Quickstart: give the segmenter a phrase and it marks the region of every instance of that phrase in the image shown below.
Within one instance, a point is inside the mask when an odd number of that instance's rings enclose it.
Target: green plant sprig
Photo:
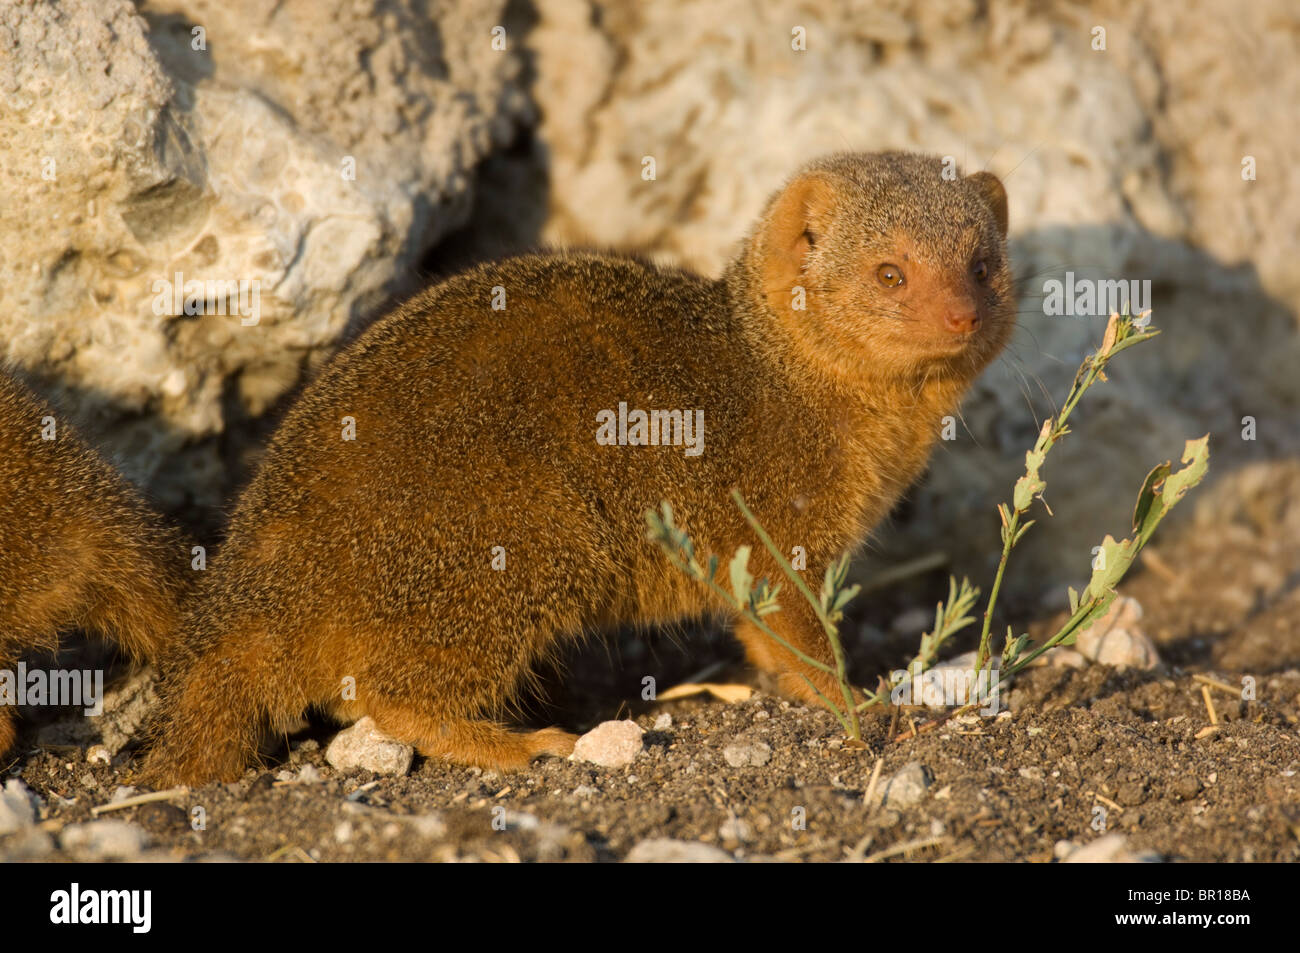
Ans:
[[[1026,453],[1026,470],[1014,485],[1011,507],[1004,503],[998,505],[1001,527],[1002,552],[984,613],[975,667],[977,673],[988,664],[991,623],[1012,549],[1036,521],[1021,521],[1036,499],[1040,499],[1047,486],[1039,473],[1048,452],[1070,431],[1067,421],[1081,398],[1096,381],[1107,381],[1104,371],[1110,360],[1121,351],[1158,335],[1158,330],[1145,330],[1145,321],[1140,328],[1131,315],[1111,314],[1100,348],[1082,361],[1059,415],[1044,421],[1034,448]]]
[[[850,739],[861,741],[861,728],[837,627],[844,606],[856,593],[858,587],[842,588],[848,560],[843,557],[827,569],[823,585],[823,600],[815,597],[758,523],[736,490],[732,493],[746,519],[787,576],[810,604],[826,632],[836,663],[833,667],[803,652],[777,633],[764,621],[763,616],[781,609],[776,597],[781,587],[771,586],[766,578],[755,581],[747,568],[752,548],[739,546],[729,564],[731,592],[717,582],[718,558],[710,555],[706,567],[700,564],[689,534],[675,525],[671,505],[663,501],[659,512],[647,511],[648,536],[665,550],[671,562],[689,576],[704,585],[725,604],[734,609],[805,664],[836,678],[845,697],[843,707],[830,701],[806,676],[801,676],[826,707],[834,713]]]
[[[781,609],[777,598],[782,585],[771,585],[766,578],[755,581],[748,567],[751,547],[739,546],[729,564],[730,592],[716,581],[720,562],[714,555],[701,565],[690,536],[674,522],[671,506],[664,500],[659,511],[646,511],[650,539],[662,546],[673,565],[707,587],[717,597],[809,667],[835,677],[843,696],[843,707],[827,698],[806,676],[801,676],[820,700],[834,713],[850,739],[861,741],[859,711],[889,702],[890,692],[860,690],[864,700],[856,705],[838,629],[846,606],[861,589],[858,585],[846,586],[849,562],[847,551],[826,568],[820,593],[816,596],[770,538],[736,489],[731,494],[742,515],[779,567],[811,607],[825,632],[835,665],[807,655],[774,631],[762,618]],[[1028,652],[1028,635],[1015,636],[1008,626],[998,677],[1000,685],[1055,646],[1072,644],[1078,633],[1102,616],[1114,601],[1117,586],[1168,511],[1202,480],[1208,468],[1208,436],[1186,442],[1181,462],[1187,464],[1175,473],[1169,461],[1152,469],[1140,489],[1132,523],[1134,536],[1118,542],[1108,534],[1102,542],[1090,581],[1081,594],[1069,588],[1071,617],[1048,639]],[[976,664],[977,675],[990,663],[989,647],[991,622],[1011,551],[1035,521],[1021,519],[1047,488],[1040,471],[1049,450],[1070,431],[1067,421],[1083,395],[1097,381],[1106,382],[1106,364],[1120,351],[1158,335],[1158,330],[1146,330],[1146,312],[1138,319],[1112,314],[1100,348],[1081,363],[1059,415],[1044,422],[1034,448],[1026,453],[1026,472],[1015,482],[1011,505],[999,504],[1003,551],[984,612]],[[906,669],[907,676],[921,674],[933,666],[942,648],[960,630],[976,621],[970,613],[978,602],[980,590],[950,576],[948,598],[937,604],[934,628],[921,636],[919,649]]]

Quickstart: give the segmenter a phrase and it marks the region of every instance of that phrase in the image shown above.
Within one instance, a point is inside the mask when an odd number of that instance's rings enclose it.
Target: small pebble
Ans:
[[[1150,851],[1133,852],[1128,849],[1125,836],[1118,833],[1110,833],[1081,846],[1073,847],[1061,861],[1065,863],[1132,863],[1159,862],[1160,856]]]
[[[625,858],[625,863],[734,863],[732,856],[722,849],[699,842],[685,841],[666,838],[645,839],[634,846]]]
[[[1200,781],[1195,777],[1191,775],[1182,775],[1174,782],[1174,792],[1181,800],[1190,800],[1196,797],[1200,792],[1202,787]]]
[[[877,785],[874,800],[886,808],[894,810],[900,810],[914,805],[922,800],[932,780],[929,770],[918,761],[911,761],[889,777],[880,779]]]
[[[751,842],[754,838],[752,827],[745,821],[732,816],[719,827],[718,835],[721,840],[743,843]]]
[[[724,759],[729,766],[734,767],[754,766],[759,767],[766,765],[771,760],[771,748],[767,743],[759,742],[738,742],[727,746],[723,752]]]

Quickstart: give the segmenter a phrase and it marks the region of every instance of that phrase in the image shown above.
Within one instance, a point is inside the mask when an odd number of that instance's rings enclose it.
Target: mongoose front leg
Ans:
[[[8,752],[13,743],[16,733],[13,716],[8,707],[0,708],[0,757]]]
[[[824,630],[812,610],[801,605],[787,608],[764,617],[762,621],[780,637],[806,655],[831,668],[833,672],[826,672],[809,665],[746,618],[738,618],[734,629],[735,635],[743,644],[748,658],[757,668],[775,675],[779,691],[791,699],[824,706],[824,700],[818,697],[817,691],[837,707],[843,707],[844,695],[834,671],[834,661],[829,642]],[[861,693],[853,689],[854,704],[862,702]]]

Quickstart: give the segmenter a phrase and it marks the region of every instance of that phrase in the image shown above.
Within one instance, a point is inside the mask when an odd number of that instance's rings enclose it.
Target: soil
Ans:
[[[1208,489],[1196,514],[1157,538],[1151,556],[1122,588],[1143,606],[1142,628],[1159,646],[1163,663],[1153,671],[1045,665],[1022,674],[996,717],[914,709],[867,718],[863,748],[851,747],[833,715],[782,701],[740,662],[737,648],[713,627],[616,639],[576,652],[541,683],[550,704],[533,703],[534,720],[584,730],[603,720],[632,716],[645,731],[645,750],[625,769],[550,759],[507,777],[418,758],[407,777],[340,774],[327,764],[323,751],[335,727],[315,724],[235,785],[212,785],[159,802],[100,815],[136,824],[147,832],[147,857],[297,861],[394,860],[619,861],[644,839],[670,838],[713,845],[738,860],[816,861],[873,860],[1053,861],[1109,832],[1122,833],[1129,852],[1170,861],[1300,861],[1300,466],[1272,463]],[[139,764],[129,749],[109,764],[88,764],[80,749],[33,747],[31,728],[21,754],[0,780],[17,777],[44,799],[41,826],[55,837],[68,824],[87,821]],[[904,622],[946,590],[943,572],[931,572],[861,599],[849,643],[861,680],[904,663],[916,640]],[[705,695],[669,702],[641,702],[642,677],[652,672],[662,690],[705,669],[703,680],[755,685],[751,699],[728,704]],[[879,792],[890,775],[916,761],[929,783],[912,805],[864,799],[880,759]],[[1009,616],[1042,637],[1058,613],[1041,605],[1012,607]],[[761,742],[771,749],[767,763],[732,767],[723,753],[729,745]],[[194,807],[206,813],[205,830],[191,829]],[[1255,697],[1241,697],[1245,675]],[[970,632],[952,651],[971,647]]]

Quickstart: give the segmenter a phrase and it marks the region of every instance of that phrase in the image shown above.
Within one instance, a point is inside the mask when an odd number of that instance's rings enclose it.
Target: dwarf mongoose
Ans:
[[[180,632],[180,605],[186,586],[190,552],[180,532],[167,527],[117,471],[82,440],[69,424],[19,383],[0,370],[0,668],[11,671],[21,653],[30,649],[55,650],[59,632],[74,628],[114,639],[134,658],[156,659]],[[12,707],[0,704],[0,755],[9,749],[15,736]]]
[[[834,155],[804,167],[775,195],[719,281],[629,258],[573,252],[525,256],[476,267],[421,293],[370,328],[307,388],[271,440],[263,465],[236,508],[227,540],[187,621],[188,666],[165,686],[161,728],[144,773],[157,784],[236,779],[255,755],[262,733],[313,706],[346,718],[371,715],[382,730],[429,756],[511,770],[540,754],[570,754],[575,736],[554,728],[523,734],[497,722],[536,662],[566,640],[619,623],[666,621],[711,610],[703,589],[677,572],[646,537],[644,514],[667,499],[703,551],[724,554],[753,543],[755,575],[777,576],[728,495],[736,487],[782,547],[804,546],[811,579],[846,547],[861,541],[921,470],[946,414],[1007,339],[1014,322],[1005,189],[992,173],[953,177],[938,158],[895,153]],[[735,630],[751,658],[793,696],[811,698],[794,657],[742,622]],[[794,599],[770,620],[807,654],[830,661],[822,630]],[[827,678],[804,672],[832,698]]]

